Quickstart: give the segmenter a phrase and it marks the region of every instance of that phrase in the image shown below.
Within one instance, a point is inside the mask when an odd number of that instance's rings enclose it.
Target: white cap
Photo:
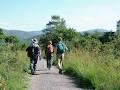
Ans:
[[[33,43],[37,43],[38,45],[38,40],[35,38],[33,38],[32,41]]]

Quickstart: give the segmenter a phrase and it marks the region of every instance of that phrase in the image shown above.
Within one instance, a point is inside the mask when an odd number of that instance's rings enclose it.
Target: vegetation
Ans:
[[[97,90],[120,90],[120,71],[119,73],[120,67],[120,31],[118,30],[115,32],[109,31],[111,32],[103,32],[105,33],[100,32],[88,33],[89,32],[80,33],[75,30],[75,29],[67,27],[64,19],[59,16],[52,16],[50,21],[46,24],[46,28],[43,31],[44,33],[38,37],[39,39],[40,44],[44,50],[49,39],[53,41],[53,45],[55,46],[57,42],[59,36],[61,36],[68,47],[69,50],[67,52],[65,58],[64,68],[67,74],[68,74],[77,78],[80,82],[80,86],[84,88],[89,88]],[[25,84],[24,79],[25,81],[25,74],[24,69],[27,69],[27,64],[26,66],[27,58],[25,52],[22,50],[24,50],[26,46],[25,44],[21,44],[18,39],[14,36],[5,36],[3,33],[2,29],[0,29],[0,59],[0,89],[3,90],[20,90],[24,89]]]
[[[57,41],[59,36],[63,37],[64,41],[69,43],[69,45],[71,44],[67,41],[71,41],[75,42],[78,38],[79,40],[79,33],[76,32],[75,29],[69,28],[66,27],[66,24],[64,19],[59,17],[60,16],[52,16],[50,21],[46,24],[46,29],[42,31],[45,32],[38,38],[40,38],[39,41],[41,45],[42,43],[44,47],[48,41],[51,40],[52,40],[54,45],[56,45]]]
[[[8,36],[12,36],[10,35],[15,36],[22,42],[26,42],[27,40],[25,39],[28,39],[34,36],[40,35],[42,32],[40,31],[32,31],[28,32],[26,31],[12,30],[3,30],[4,34]]]
[[[64,19],[59,17],[60,16],[52,16],[50,21],[46,24],[46,30],[45,28],[44,33],[42,36],[41,35],[39,40],[43,46],[45,46],[47,41],[50,40],[52,40],[54,44],[55,47],[57,40],[57,39],[59,36],[63,37],[64,42],[66,43],[69,49],[65,58],[65,62],[64,66],[66,73],[73,76],[78,78],[80,81],[81,86],[85,88],[90,88],[98,90],[119,90],[120,88],[120,71],[119,73],[120,65],[120,31],[112,32],[113,31],[101,33],[97,32],[91,33],[86,32],[81,34],[74,29],[66,27],[65,21]]]
[[[1,38],[0,39],[0,44],[1,42],[0,49],[0,90],[21,90],[25,89],[25,83],[26,77],[25,79],[26,72],[25,74],[24,70],[27,69],[27,63],[26,65],[27,59],[25,52],[21,49],[25,48],[25,45],[23,44],[21,45],[18,40],[15,36],[5,36],[2,32],[1,34],[2,30],[1,28],[0,30],[0,37],[3,37]]]
[[[113,55],[104,55],[104,56],[99,54],[97,55],[94,54],[89,52],[78,50],[80,51],[76,50],[74,50],[70,52],[69,53],[66,57],[65,64],[64,62],[64,67],[66,71],[66,73],[76,77],[80,80],[80,86],[84,88],[90,88],[98,90],[119,90],[120,88],[120,78],[119,80],[120,76],[119,68],[120,63],[119,59],[115,59]]]

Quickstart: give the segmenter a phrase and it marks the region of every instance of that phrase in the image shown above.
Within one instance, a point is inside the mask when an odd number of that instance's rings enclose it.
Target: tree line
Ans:
[[[51,16],[51,20],[46,24],[46,28],[42,31],[45,32],[40,36],[39,37],[40,46],[41,45],[44,47],[50,39],[51,40],[53,41],[53,45],[55,46],[57,42],[59,36],[62,37],[65,42],[69,48],[70,51],[73,48],[84,50],[88,50],[87,51],[96,53],[101,54],[113,54],[116,58],[120,57],[120,51],[119,53],[120,47],[120,32],[118,29],[116,32],[110,31],[101,33],[99,32],[90,33],[88,32],[81,33],[76,31],[75,29],[67,27],[66,25],[66,21],[62,18],[59,16]]]

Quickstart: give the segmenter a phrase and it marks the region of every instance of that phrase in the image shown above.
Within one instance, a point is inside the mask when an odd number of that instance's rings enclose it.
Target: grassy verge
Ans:
[[[26,85],[25,80],[28,80],[25,78],[26,72],[25,74],[24,69],[27,69],[26,65],[27,61],[28,63],[26,55],[24,51],[16,51],[14,52],[10,50],[4,50],[0,52],[0,90],[24,90]]]
[[[98,90],[120,90],[120,71],[119,73],[120,67],[120,61],[117,59],[113,59],[115,58],[111,55],[106,55],[102,56],[98,55],[92,55],[91,53],[78,51],[73,51],[69,53],[68,54],[65,58],[65,60],[64,67],[67,73],[78,78],[81,82],[80,83],[81,86],[85,88],[85,87],[92,88]]]

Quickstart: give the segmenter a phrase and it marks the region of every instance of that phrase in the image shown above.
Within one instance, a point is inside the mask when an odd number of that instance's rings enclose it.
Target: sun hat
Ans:
[[[38,45],[38,40],[35,38],[33,38],[32,41],[33,43],[37,43]]]
[[[52,41],[48,41],[49,44],[52,44]]]

